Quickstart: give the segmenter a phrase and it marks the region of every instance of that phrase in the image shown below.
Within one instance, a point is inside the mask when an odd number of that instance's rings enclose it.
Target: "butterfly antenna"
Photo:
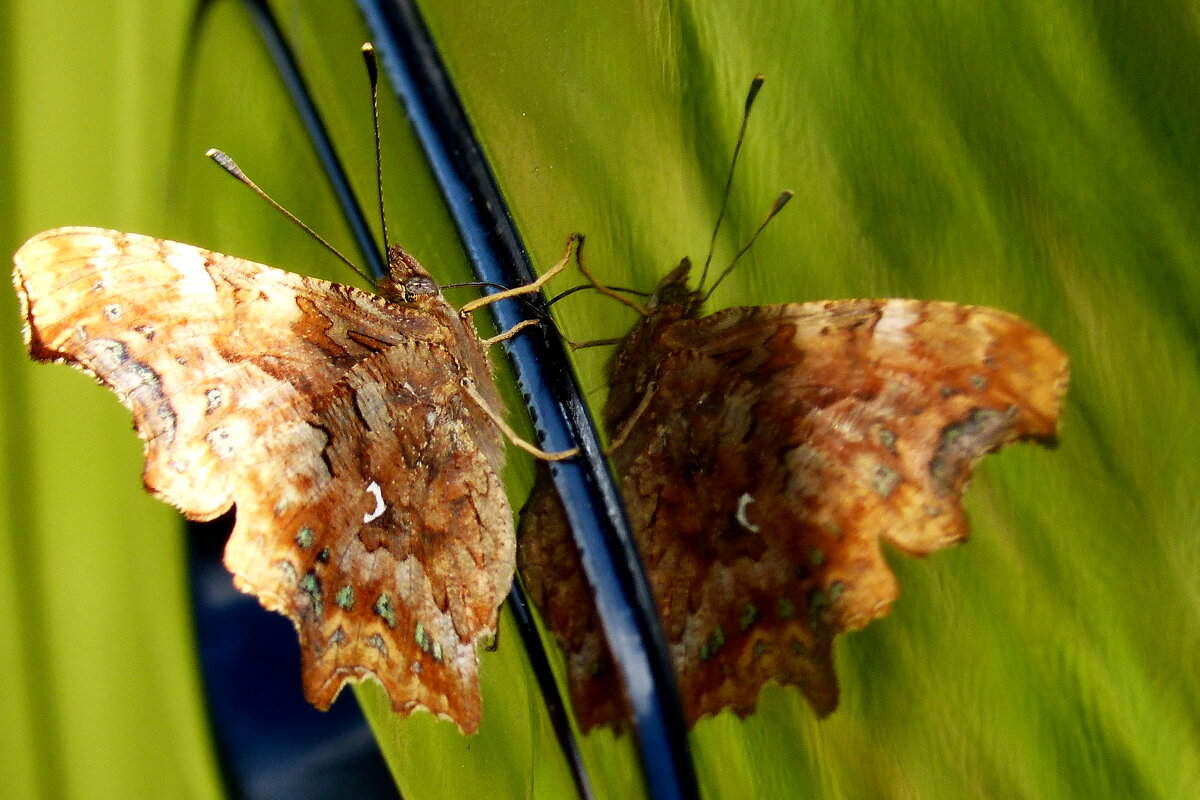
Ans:
[[[576,263],[580,271],[587,279],[594,290],[629,307],[642,317],[649,317],[650,313],[645,306],[632,298],[623,296],[619,291],[607,286],[599,281],[587,267],[583,258],[583,240],[579,239],[579,247],[576,251]]]
[[[595,290],[594,286],[590,284],[582,284],[567,289],[555,296],[546,300],[545,305],[549,307],[570,296],[579,292]],[[650,297],[650,292],[640,290],[627,287],[613,286],[605,286],[610,291],[633,295],[645,298]]]
[[[248,187],[275,209],[281,213],[327,249],[350,268],[355,273],[373,285],[374,281],[364,274],[361,270],[330,243],[292,213],[285,208],[249,179],[233,159],[220,150],[214,148],[207,151],[206,155],[220,166],[234,178]]]
[[[716,240],[726,212],[736,165],[748,126],[750,112],[764,80],[764,75],[760,72],[753,79],[746,99],[740,128],[730,165],[726,183],[723,191],[720,209],[713,230],[708,251],[699,283],[700,288],[704,286],[705,281],[714,252]]]
[[[382,232],[385,262],[389,243],[384,203],[380,127],[379,118],[378,93],[378,67],[374,47],[368,42],[362,45],[362,53],[368,73],[371,87],[375,154],[379,212]]]
[[[719,285],[732,270],[740,258],[749,250],[765,227],[786,205],[795,194],[790,190],[784,190],[776,199],[772,207],[746,243],[738,252],[728,266],[723,270],[709,290],[704,295],[702,299],[706,302]]]

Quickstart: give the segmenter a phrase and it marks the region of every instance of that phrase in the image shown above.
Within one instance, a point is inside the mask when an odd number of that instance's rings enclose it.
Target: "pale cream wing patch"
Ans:
[[[350,327],[398,342],[398,324],[411,325],[418,336],[432,325],[411,314],[399,313],[370,294],[179,243],[101,229],[61,228],[32,237],[15,255],[14,283],[22,305],[27,345],[35,360],[65,361],[86,371],[111,388],[130,410],[146,448],[145,480],[149,489],[197,520],[211,519],[230,508],[233,470],[240,451],[262,433],[264,426],[306,416],[313,396],[327,392],[348,368],[373,352],[346,335]],[[319,298],[319,317],[308,313]]]

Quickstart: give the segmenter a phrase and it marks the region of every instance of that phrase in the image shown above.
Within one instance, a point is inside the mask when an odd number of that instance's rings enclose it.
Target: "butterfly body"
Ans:
[[[882,555],[881,540],[917,556],[966,538],[960,497],[975,461],[1016,438],[1052,441],[1067,376],[1066,358],[1047,336],[1011,314],[991,309],[920,300],[849,300],[734,308],[700,316],[701,294],[687,289],[687,261],[662,280],[642,316],[619,345],[610,365],[610,391],[603,413],[612,459],[662,619],[688,721],[728,708],[741,716],[750,712],[767,680],[799,686],[819,714],[830,713],[838,701],[831,654],[833,637],[886,614],[898,591]],[[576,709],[584,728],[619,720],[623,711],[602,638],[592,619],[572,606],[589,602],[555,497],[542,483],[522,514],[518,563],[534,598],[567,649]]]
[[[237,505],[237,521],[224,556],[239,588],[292,619],[301,637],[306,696],[318,707],[327,708],[347,680],[378,677],[399,712],[424,707],[474,731],[480,715],[475,640],[496,630],[497,610],[511,582],[514,556],[511,515],[499,477],[504,449],[500,433],[471,393],[500,410],[486,350],[469,322],[445,302],[433,281],[414,259],[395,249],[390,255],[392,276],[381,284],[387,298],[179,243],[101,229],[63,227],[35,236],[16,253],[14,277],[30,352],[37,361],[65,361],[93,375],[130,408],[147,454],[143,481],[151,491],[197,521],[211,519]]]

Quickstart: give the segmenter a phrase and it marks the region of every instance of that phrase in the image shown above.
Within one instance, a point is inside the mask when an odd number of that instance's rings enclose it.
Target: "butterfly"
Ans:
[[[990,308],[909,299],[847,300],[731,308],[702,316],[703,292],[688,288],[690,264],[686,259],[659,283],[640,318],[618,345],[609,366],[609,394],[602,413],[612,460],[654,595],[689,723],[727,708],[742,716],[751,712],[766,681],[798,686],[821,716],[836,708],[838,692],[831,656],[833,638],[886,614],[897,595],[896,581],[880,551],[883,541],[911,555],[923,555],[967,538],[961,496],[974,465],[983,455],[1017,439],[1053,442],[1068,377],[1067,358],[1049,337],[1014,315]],[[567,651],[571,696],[582,728],[621,723],[624,702],[557,496],[543,475],[521,513],[517,565],[532,598]]]
[[[428,271],[399,247],[388,248],[389,276],[379,283],[381,296],[173,241],[96,228],[65,227],[35,235],[16,252],[14,275],[29,353],[38,361],[65,362],[94,376],[129,408],[145,447],[144,483],[150,491],[196,520],[211,520],[236,505],[236,523],[224,555],[237,587],[292,620],[301,640],[304,692],[313,705],[327,709],[345,683],[373,676],[384,686],[397,713],[420,707],[452,720],[466,733],[477,730],[481,713],[475,641],[495,633],[498,609],[512,582],[515,546],[511,510],[498,474],[504,462],[503,424],[488,353],[466,313],[449,306]]]
[[[640,317],[617,345],[609,365],[609,391],[602,413],[612,461],[659,614],[688,724],[725,709],[747,716],[768,680],[799,687],[819,716],[830,714],[839,702],[831,651],[835,637],[887,614],[899,590],[881,551],[883,541],[910,555],[923,555],[967,538],[961,497],[977,460],[1017,439],[1053,443],[1069,373],[1066,356],[1048,336],[1012,314],[989,308],[911,299],[845,300],[729,308],[704,316],[703,302],[793,194],[785,190],[746,246],[708,290],[689,288],[691,264],[686,258],[663,278],[643,306],[596,281],[576,250],[577,264],[594,289],[635,309]],[[624,723],[628,709],[560,503],[544,467],[519,517],[517,564],[531,597],[565,650],[573,704],[582,729]],[[752,106],[764,80],[760,73],[751,83],[724,193],[727,199]],[[711,240],[715,243],[726,208],[723,202]]]

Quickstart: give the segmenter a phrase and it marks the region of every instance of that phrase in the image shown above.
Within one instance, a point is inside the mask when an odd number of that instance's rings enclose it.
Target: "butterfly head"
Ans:
[[[391,245],[388,249],[388,264],[389,274],[378,282],[377,289],[383,296],[394,302],[410,302],[420,296],[440,296],[440,290],[436,282],[424,268],[418,260],[398,245]]]
[[[643,395],[653,380],[662,355],[666,354],[672,346],[663,339],[677,322],[698,317],[704,300],[703,293],[689,288],[688,284],[691,262],[686,258],[661,280],[646,302],[644,314],[634,325],[613,353],[609,366],[611,388],[604,412],[606,419],[624,418]]]
[[[647,308],[653,317],[692,318],[698,316],[704,299],[702,291],[689,288],[688,282],[691,266],[690,258],[684,257],[678,266],[665,276],[659,283],[647,302]]]

